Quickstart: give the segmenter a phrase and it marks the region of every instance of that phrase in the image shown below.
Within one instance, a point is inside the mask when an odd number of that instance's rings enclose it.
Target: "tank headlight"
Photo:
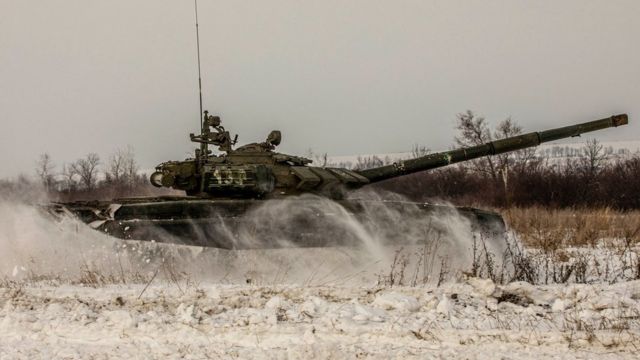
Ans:
[[[162,181],[163,179],[163,173],[161,172],[155,171],[157,172],[152,173],[150,177],[150,181],[153,186],[158,187],[162,187],[163,185]]]

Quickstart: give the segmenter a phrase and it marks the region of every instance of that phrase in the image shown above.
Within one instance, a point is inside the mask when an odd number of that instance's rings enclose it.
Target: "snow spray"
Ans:
[[[418,206],[387,207],[380,194],[360,191],[357,195],[363,206],[363,213],[356,216],[334,201],[306,194],[295,201],[267,201],[246,215],[248,226],[233,236],[235,240],[257,245],[262,241],[276,241],[280,248],[252,250],[228,250],[159,243],[113,239],[70,217],[54,218],[38,207],[12,201],[0,201],[0,279],[44,279],[77,280],[89,273],[104,279],[124,282],[158,276],[159,281],[178,278],[218,283],[287,284],[322,285],[373,284],[410,285],[438,282],[469,269],[473,260],[473,233],[468,220],[456,213],[454,208],[438,213],[426,215]],[[347,246],[296,248],[289,236],[293,230],[316,235],[320,234]],[[488,241],[487,245],[497,258],[504,250],[500,241]],[[385,199],[404,200],[393,194],[384,194]],[[219,219],[216,226],[224,226],[224,219]],[[299,228],[300,220],[304,218],[304,228]]]

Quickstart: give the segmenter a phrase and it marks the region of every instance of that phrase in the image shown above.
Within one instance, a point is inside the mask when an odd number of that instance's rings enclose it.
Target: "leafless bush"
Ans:
[[[435,283],[438,286],[445,282],[450,274],[450,267],[448,255],[442,255],[439,250],[443,245],[443,241],[442,234],[436,231],[427,230],[425,233],[425,239],[420,246],[415,246],[396,250],[388,272],[379,274],[377,284],[384,286],[418,286]]]
[[[409,255],[404,253],[404,248],[399,248],[401,249],[396,250],[392,263],[390,267],[389,272],[386,276],[379,276],[378,284],[381,285],[390,286],[399,285],[400,286],[405,285],[405,272],[410,262],[410,258]]]

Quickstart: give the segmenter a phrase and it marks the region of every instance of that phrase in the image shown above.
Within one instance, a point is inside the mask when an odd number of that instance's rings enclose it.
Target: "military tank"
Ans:
[[[249,144],[235,148],[239,136],[232,137],[222,125],[219,117],[210,115],[205,111],[201,120],[201,134],[190,134],[191,141],[199,144],[192,158],[181,161],[170,161],[159,164],[150,177],[151,185],[185,192],[184,196],[115,199],[111,201],[90,201],[52,204],[51,210],[56,213],[67,213],[77,217],[97,230],[118,238],[178,243],[227,249],[266,248],[287,246],[306,247],[344,245],[348,236],[321,219],[332,217],[357,217],[392,209],[400,213],[418,211],[426,216],[453,212],[468,220],[474,230],[480,233],[504,233],[505,225],[501,215],[487,210],[394,200],[372,200],[353,198],[353,191],[371,184],[414,173],[438,168],[465,161],[520,150],[540,144],[628,123],[626,113],[599,120],[506,138],[476,146],[435,153],[375,168],[359,170],[340,168],[311,166],[312,160],[303,157],[279,153],[274,150],[282,141],[281,131],[273,130],[264,142]],[[263,220],[255,222],[247,214],[254,213],[266,204],[295,204],[290,209],[275,206],[270,212],[288,211],[296,213],[286,225],[278,224],[277,232]],[[391,236],[388,241],[400,241],[401,233],[408,229],[397,229],[397,238]],[[330,201],[333,206],[315,206],[322,201]],[[214,154],[210,147],[217,147],[219,154]],[[246,241],[247,234],[251,235],[252,241]]]

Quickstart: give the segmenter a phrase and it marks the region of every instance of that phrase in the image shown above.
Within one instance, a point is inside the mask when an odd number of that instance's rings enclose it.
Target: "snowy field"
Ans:
[[[131,358],[182,358],[195,359],[218,358],[455,358],[485,359],[572,358],[637,358],[640,281],[611,285],[532,286],[526,283],[513,283],[506,286],[496,286],[489,280],[472,278],[438,287],[313,287],[278,285],[267,286],[203,284],[182,287],[175,285],[126,285],[93,287],[73,286],[22,286],[0,289],[0,333],[0,358],[84,359]]]
[[[343,358],[461,358],[474,359],[583,358],[637,358],[640,344],[640,284],[629,265],[638,263],[636,252],[618,255],[610,249],[592,249],[601,254],[585,262],[584,284],[577,284],[575,275],[562,284],[533,285],[520,281],[498,283],[471,275],[475,263],[477,275],[488,277],[488,263],[477,264],[464,222],[449,218],[456,235],[436,248],[387,249],[373,246],[381,229],[365,223],[354,226],[368,246],[356,248],[256,250],[235,252],[112,240],[71,220],[55,221],[30,206],[0,202],[0,359],[145,359],[176,358],[195,359],[240,358],[274,359]],[[538,281],[543,279],[542,258],[531,253]],[[488,244],[497,253],[505,251],[501,244]],[[584,254],[584,249],[569,249],[573,252]]]

